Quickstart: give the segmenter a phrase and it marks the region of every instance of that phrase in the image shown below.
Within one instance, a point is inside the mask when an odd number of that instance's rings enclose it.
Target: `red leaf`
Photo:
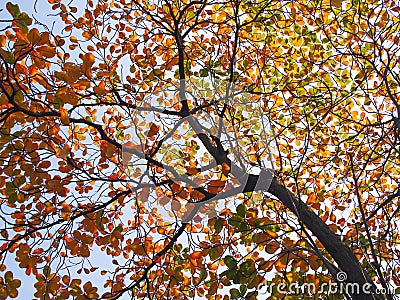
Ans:
[[[157,125],[153,123],[151,123],[149,131],[147,132],[147,136],[150,137],[154,136],[155,135],[159,132],[159,128],[158,125]]]

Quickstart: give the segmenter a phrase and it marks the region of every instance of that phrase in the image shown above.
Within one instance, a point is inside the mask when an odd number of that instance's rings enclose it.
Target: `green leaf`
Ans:
[[[223,246],[216,246],[218,247],[214,247],[210,249],[209,255],[212,260],[218,259],[221,255],[223,250],[222,247]]]
[[[270,225],[268,226],[268,230],[269,230],[276,233],[277,232],[280,230],[280,226],[275,224],[274,225]]]
[[[6,5],[6,7],[10,14],[14,17],[18,16],[19,14],[20,16],[20,10],[18,5],[17,4],[13,4],[10,2],[9,1]]]
[[[30,18],[28,14],[24,12],[22,13],[18,16],[18,20],[22,22],[24,22],[24,24],[28,26],[31,25],[32,25],[32,20],[33,22],[32,18]]]
[[[238,299],[240,296],[240,291],[238,289],[234,288],[230,290],[231,299]]]
[[[240,284],[241,275],[239,271],[231,269],[232,270],[229,270],[226,274],[227,277],[231,282],[232,280],[234,284]]]
[[[65,73],[63,72],[55,71],[54,74],[54,76],[58,79],[62,81],[66,81]]]
[[[226,266],[230,269],[236,269],[237,265],[237,264],[236,260],[232,257],[234,256],[227,256],[224,258],[224,262]]]
[[[253,262],[249,260],[248,260],[240,265],[240,270],[245,276],[249,276],[253,274],[255,270],[253,267]]]
[[[15,60],[13,53],[8,51],[5,51],[5,59],[6,63],[10,64],[14,64]]]
[[[199,72],[199,76],[202,77],[207,77],[208,75],[208,70],[206,69],[201,69]]]
[[[45,265],[43,268],[43,276],[44,274],[47,278],[49,277],[51,273],[51,269],[49,265]]]
[[[242,204],[240,204],[236,209],[238,215],[242,217],[243,218],[245,217],[246,211],[246,207]]]
[[[17,194],[14,192],[10,194],[8,198],[8,202],[11,204],[14,204],[17,200]]]
[[[22,91],[20,90],[19,90],[15,93],[14,98],[15,102],[19,103],[23,103],[24,101],[24,95]]]
[[[21,13],[23,14],[20,14],[15,18],[17,25],[22,31],[23,33],[27,34],[29,31],[28,26],[32,24],[32,19],[25,13]]]
[[[7,271],[5,274],[4,279],[5,277],[5,282],[7,283],[11,283],[9,282],[13,281],[13,273],[11,271]]]
[[[120,232],[121,233],[123,229],[123,227],[121,226],[117,226],[114,230],[114,232]]]
[[[257,300],[258,291],[252,291],[246,294],[246,298],[244,299],[254,299],[254,296]]]
[[[159,69],[154,69],[154,71],[153,71],[155,76],[161,76],[162,75],[162,71]]]
[[[242,295],[244,295],[245,294],[247,290],[247,286],[245,284],[241,284],[240,289],[241,296]]]
[[[174,256],[173,260],[179,264],[182,265],[180,264],[184,264],[184,260],[179,256]]]
[[[215,220],[214,228],[216,233],[220,233],[223,227],[223,220],[219,218],[217,218],[216,222]]]
[[[228,223],[230,223],[228,224],[234,227],[239,227],[242,223],[243,225],[243,219],[238,215],[234,215],[229,219]]]
[[[200,271],[200,280],[202,281],[206,279],[208,274],[207,275],[207,270],[204,268],[203,267]]]

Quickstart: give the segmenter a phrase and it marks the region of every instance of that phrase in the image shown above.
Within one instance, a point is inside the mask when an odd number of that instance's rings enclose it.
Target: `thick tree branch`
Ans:
[[[361,287],[365,284],[371,284],[373,288],[371,290],[372,292],[376,288],[372,281],[362,268],[358,260],[352,250],[342,242],[340,238],[330,229],[328,225],[319,218],[309,207],[275,179],[273,179],[268,191],[271,194],[278,198],[280,202],[299,218],[300,221],[316,236],[338,265],[340,269],[347,274],[347,283],[355,283],[359,285],[360,289],[360,294],[353,294],[351,298],[358,300],[383,299],[380,295],[364,294]],[[336,274],[331,275],[336,276]]]

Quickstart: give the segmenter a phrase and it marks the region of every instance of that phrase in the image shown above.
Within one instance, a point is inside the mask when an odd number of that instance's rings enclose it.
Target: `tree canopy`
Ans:
[[[400,8],[396,1],[386,0],[173,0],[93,0],[81,1],[47,0],[58,20],[54,25],[42,22],[10,2],[3,6],[8,15],[0,21],[0,299],[17,298],[21,284],[15,265],[29,277],[35,288],[35,299],[283,299],[303,299],[303,293],[290,293],[289,286],[313,284],[312,299],[393,299],[400,282],[399,271],[400,89]],[[326,285],[369,287],[326,291]]]

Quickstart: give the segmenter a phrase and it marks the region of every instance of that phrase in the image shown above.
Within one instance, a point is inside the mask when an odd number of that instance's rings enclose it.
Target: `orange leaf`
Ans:
[[[87,53],[83,56],[82,60],[83,58],[82,70],[85,75],[90,78],[92,77],[92,66],[94,63],[95,59],[93,54],[91,53]],[[104,84],[105,86],[105,81]]]
[[[182,189],[182,188],[178,183],[174,182],[171,186],[172,191],[175,193],[179,193]]]
[[[38,48],[37,49],[38,53],[43,56],[47,58],[51,58],[55,56],[56,52],[55,48],[48,46],[42,46]]]
[[[106,93],[105,91],[105,87],[106,83],[103,79],[99,84],[99,85],[94,87],[93,89],[96,94],[100,95],[104,95]]]
[[[50,161],[42,161],[38,166],[39,168],[46,169],[50,167],[51,165]]]
[[[189,197],[189,193],[183,188],[181,190],[177,195],[178,196],[181,198],[186,199]]]
[[[128,142],[124,144],[123,147],[124,148],[131,150],[136,150],[138,152],[142,153],[143,151],[142,147],[140,145],[136,145],[136,144],[132,142]]]
[[[186,174],[189,175],[195,175],[201,172],[195,167],[188,166],[186,167],[185,167],[187,171]]]
[[[342,5],[342,0],[331,0],[331,5],[335,7],[340,8]]]
[[[217,180],[211,180],[209,183],[208,187],[208,191],[213,194],[216,194],[220,192],[224,187],[226,182],[225,181]]]
[[[205,196],[204,194],[196,190],[192,190],[190,193],[191,198],[194,200],[202,200]]]
[[[158,199],[158,203],[163,206],[165,206],[171,199],[168,197],[164,195]]]
[[[60,108],[60,119],[63,125],[69,125],[70,123],[68,114],[68,110],[64,109],[65,108]]]
[[[228,175],[230,171],[230,167],[227,163],[223,162],[222,165],[222,171],[223,175],[227,176]]]
[[[6,36],[2,34],[1,36],[0,34],[0,47],[4,47],[6,44]]]
[[[190,256],[191,259],[197,259],[201,257],[202,257],[202,252],[200,251],[196,251],[190,254]]]

